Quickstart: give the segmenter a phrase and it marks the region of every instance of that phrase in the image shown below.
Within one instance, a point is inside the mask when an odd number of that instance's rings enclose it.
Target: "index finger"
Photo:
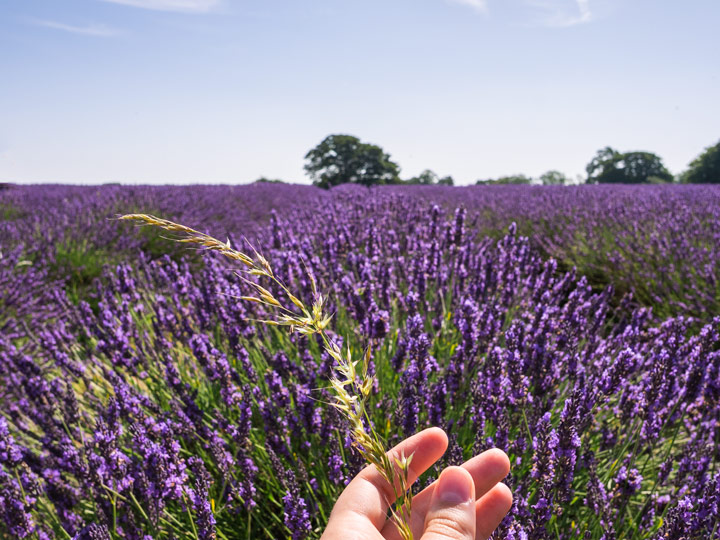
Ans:
[[[332,511],[328,525],[329,530],[334,523],[342,522],[346,523],[355,522],[359,519],[369,521],[377,530],[381,530],[385,523],[388,509],[395,499],[394,489],[383,477],[373,464],[361,471],[348,485],[340,496]],[[409,470],[408,484],[412,484],[418,477],[441,457],[447,448],[448,442],[447,436],[442,429],[434,427],[427,429],[408,438],[387,453],[392,463],[396,457],[413,455]]]

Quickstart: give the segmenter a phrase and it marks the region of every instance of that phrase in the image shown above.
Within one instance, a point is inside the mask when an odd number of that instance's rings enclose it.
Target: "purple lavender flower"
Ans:
[[[195,457],[191,457],[188,461],[194,476],[194,489],[188,489],[189,496],[196,518],[196,524],[198,531],[198,537],[202,540],[215,540],[217,537],[215,526],[216,522],[209,500],[209,492],[211,480],[201,460]]]
[[[73,538],[73,540],[111,540],[110,533],[106,525],[100,525],[95,523],[91,523],[78,532]]]
[[[300,494],[294,474],[289,470],[285,470],[284,475],[284,481],[286,492],[282,498],[284,505],[284,521],[285,525],[289,530],[293,540],[300,540],[307,537],[307,534],[311,531],[310,516],[306,501]]]

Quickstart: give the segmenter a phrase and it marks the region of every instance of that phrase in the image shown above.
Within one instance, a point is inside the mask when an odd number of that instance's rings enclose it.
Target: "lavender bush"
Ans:
[[[494,445],[509,453],[513,467],[506,481],[515,496],[513,508],[494,536],[499,539],[703,539],[717,537],[720,499],[720,331],[717,254],[719,190],[709,187],[593,188],[340,188],[329,192],[296,186],[261,185],[244,187],[136,188],[13,187],[0,193],[0,534],[12,538],[318,538],[338,493],[364,463],[352,446],[351,428],[332,406],[327,382],[338,366],[316,339],[251,322],[269,317],[265,305],[238,301],[252,290],[224,259],[175,247],[161,238],[107,218],[138,210],[173,218],[241,246],[245,235],[272,262],[276,275],[303,301],[313,303],[313,283],[328,295],[336,339],[355,354],[371,351],[370,369],[376,380],[367,404],[371,425],[391,444],[431,424],[447,430],[452,444],[442,462],[417,482],[424,486],[443,468]]]

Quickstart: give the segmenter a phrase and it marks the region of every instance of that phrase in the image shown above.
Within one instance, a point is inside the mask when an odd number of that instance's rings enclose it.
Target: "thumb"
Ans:
[[[475,500],[475,490],[473,480],[469,472],[462,468],[453,466],[442,471],[432,497],[425,521],[424,533],[421,540],[474,540],[476,529]]]

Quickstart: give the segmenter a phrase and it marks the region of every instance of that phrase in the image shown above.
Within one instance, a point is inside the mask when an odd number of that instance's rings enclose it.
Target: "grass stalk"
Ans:
[[[388,501],[392,519],[402,540],[413,540],[410,524],[410,515],[412,507],[412,491],[409,484],[409,468],[413,456],[389,456],[384,442],[372,426],[367,411],[367,403],[376,378],[368,373],[370,353],[367,349],[362,359],[355,359],[349,346],[344,352],[329,336],[327,332],[333,316],[325,312],[326,298],[317,291],[317,284],[312,274],[308,271],[313,297],[313,305],[307,305],[290,291],[274,272],[271,264],[251,245],[251,255],[235,249],[228,242],[222,242],[206,234],[180,224],[145,214],[127,214],[118,219],[137,222],[142,225],[157,227],[176,235],[175,241],[196,246],[204,250],[216,252],[245,267],[245,275],[240,276],[244,283],[252,289],[255,294],[239,297],[243,301],[260,304],[274,314],[273,318],[256,320],[267,325],[285,327],[290,331],[306,335],[316,335],[321,339],[324,351],[336,361],[336,371],[339,376],[333,376],[329,381],[335,397],[334,405],[350,423],[354,445],[368,464],[374,465],[383,477],[393,488],[396,501],[395,505]],[[265,280],[269,285],[278,287],[282,294],[280,298],[249,277]]]

